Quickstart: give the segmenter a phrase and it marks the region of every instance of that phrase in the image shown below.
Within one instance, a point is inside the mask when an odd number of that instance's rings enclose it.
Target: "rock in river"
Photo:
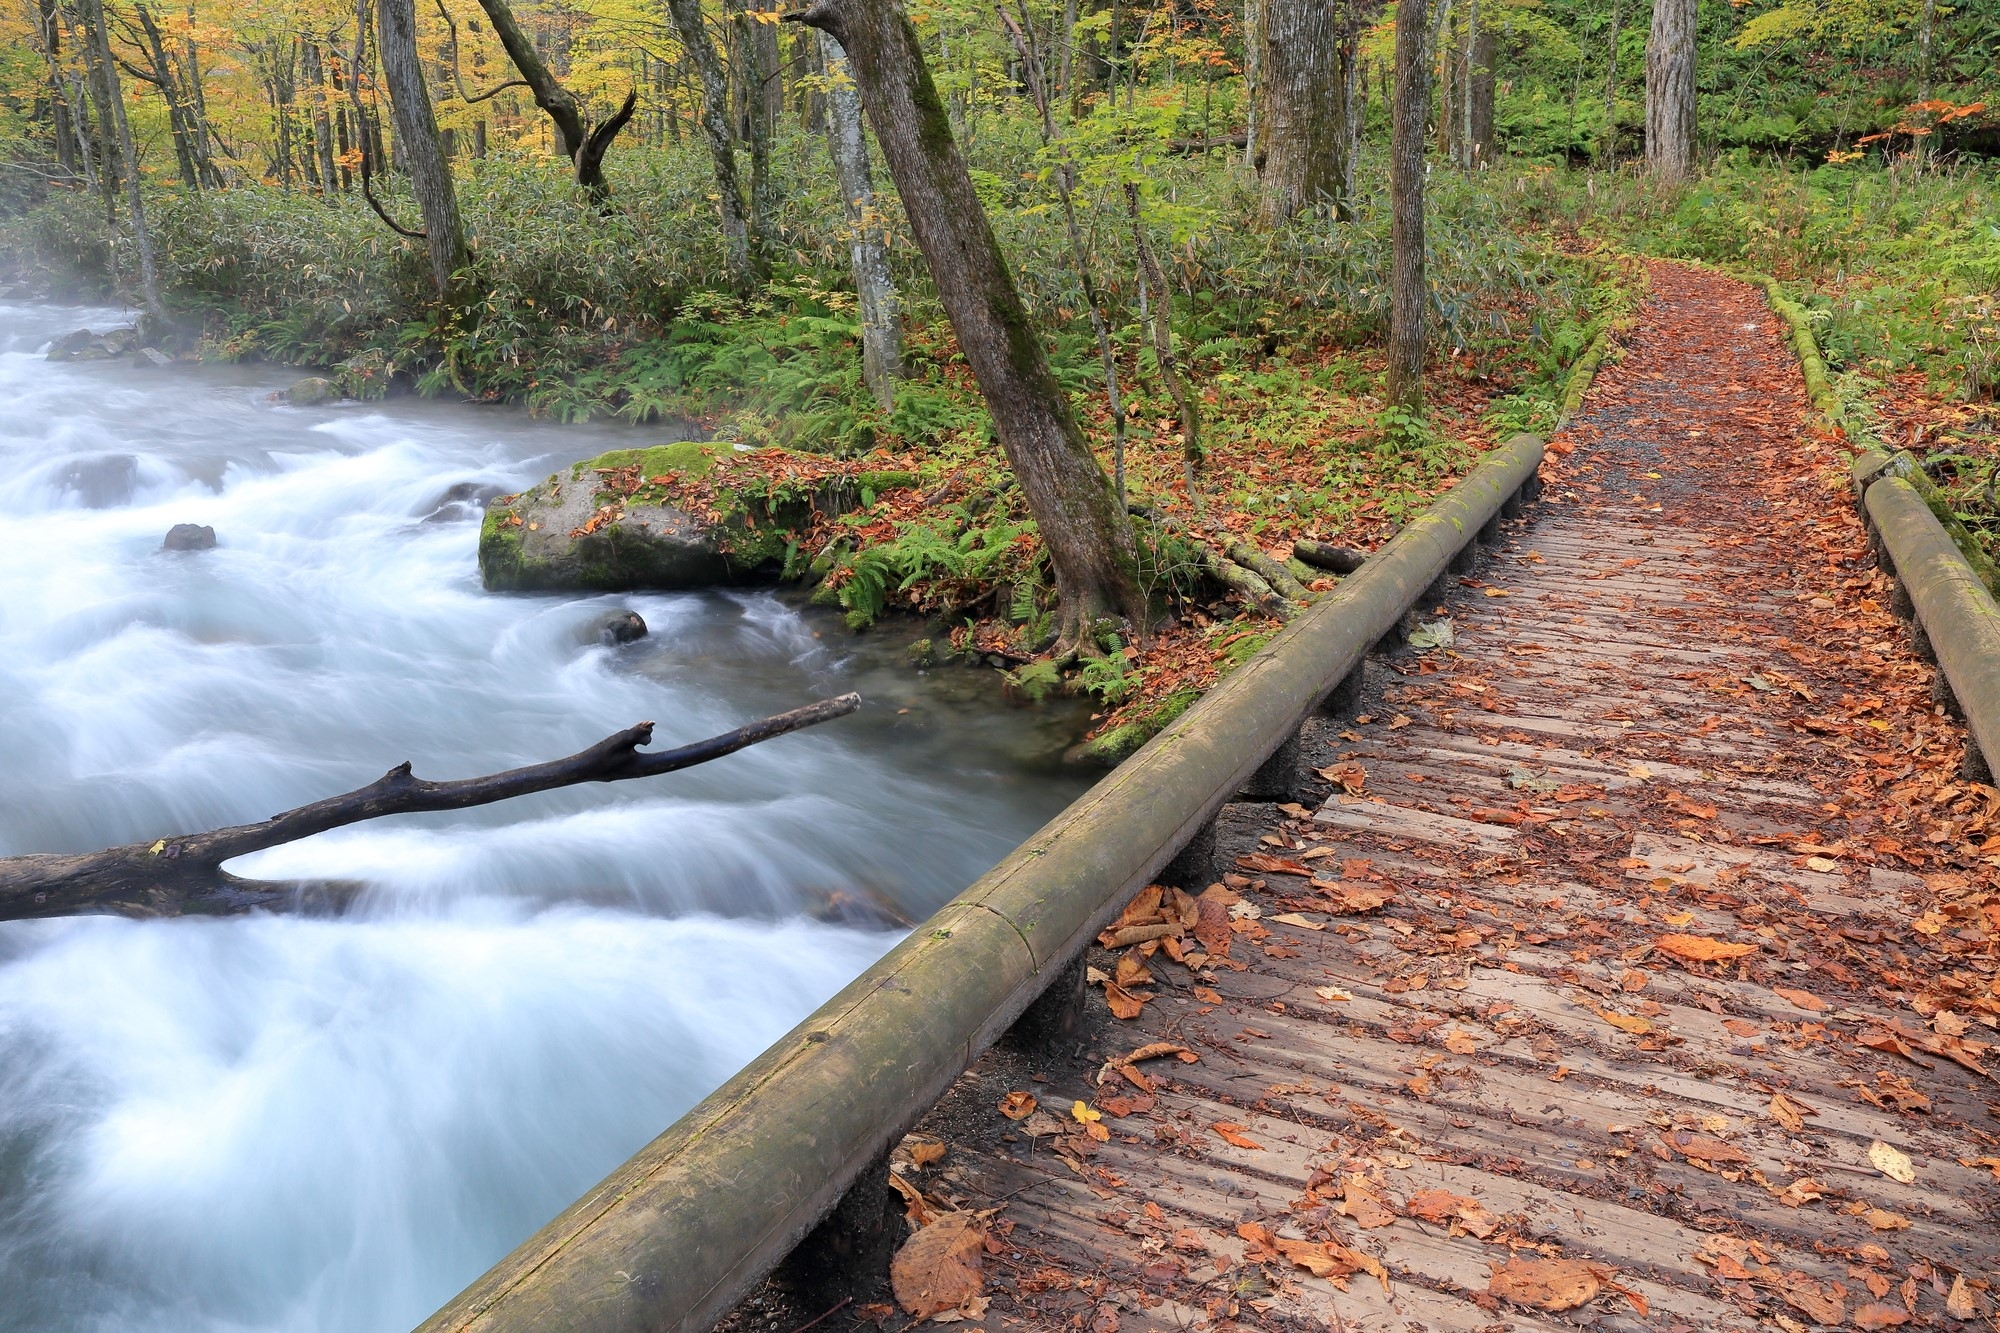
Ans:
[[[213,526],[182,523],[173,526],[166,535],[162,549],[173,551],[195,551],[211,549],[217,545]]]
[[[907,472],[843,472],[806,485],[775,484],[749,466],[728,473],[730,485],[714,485],[709,508],[697,514],[671,504],[661,480],[714,480],[715,469],[735,463],[730,444],[682,442],[653,448],[617,450],[577,464],[513,498],[496,500],[487,509],[478,556],[485,587],[498,591],[580,591],[673,590],[772,580],[783,569],[793,534],[811,523],[815,515],[844,512],[866,494],[916,482]]]

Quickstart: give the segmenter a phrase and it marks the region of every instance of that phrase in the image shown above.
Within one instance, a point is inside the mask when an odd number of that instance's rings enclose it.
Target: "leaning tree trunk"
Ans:
[[[1422,370],[1426,344],[1428,293],[1425,265],[1425,216],[1424,177],[1427,115],[1429,111],[1428,4],[1421,0],[1399,0],[1395,31],[1391,158],[1392,268],[1387,397],[1392,404],[1412,409],[1420,408],[1423,400]]]
[[[1323,204],[1342,204],[1348,197],[1347,129],[1344,119],[1344,48],[1335,0],[1265,0],[1261,13],[1257,89],[1256,157],[1261,186],[1260,222],[1267,227],[1276,226],[1302,210]]]
[[[1062,604],[1058,653],[1094,652],[1099,620],[1123,618],[1143,624],[1144,610],[1129,519],[1070,411],[968,174],[911,22],[893,0],[820,0],[795,18],[830,33],[847,52],[870,120],[946,313],[992,415],[1000,441],[1050,555]]]
[[[727,77],[703,19],[700,0],[667,0],[668,10],[700,82],[700,120],[710,151],[717,185],[727,267],[732,287],[741,295],[751,291],[765,278],[762,237],[754,246],[736,167]]]
[[[893,407],[894,385],[903,372],[899,303],[890,274],[887,251],[877,208],[858,92],[844,52],[831,34],[817,32],[821,58],[827,78],[824,111],[828,144],[842,194],[851,235],[850,254],[862,325],[864,378],[883,412]]]
[[[1686,180],[1693,171],[1696,124],[1696,0],[1655,0],[1647,52],[1646,149],[1648,170],[1665,181]]]
[[[397,137],[425,225],[425,236],[433,278],[440,296],[448,296],[454,287],[455,274],[468,257],[449,164],[444,154],[417,46],[413,0],[379,0],[377,7],[378,48],[386,84],[389,90]]]
[[[160,296],[153,247],[137,170],[137,159],[116,67],[111,52],[101,0],[84,0],[84,18],[102,70],[109,116],[108,139],[116,147],[129,221],[133,234],[140,295],[145,311],[163,326],[167,318]]]
[[[458,810],[581,783],[620,781],[669,773],[719,758],[760,742],[854,712],[862,700],[850,692],[671,750],[641,754],[639,747],[652,743],[653,722],[643,722],[563,759],[474,778],[437,782],[415,778],[407,761],[364,788],[277,814],[259,823],[162,838],[86,854],[34,854],[0,859],[0,920],[111,912],[147,916],[176,915],[193,907],[211,912],[266,906],[287,896],[295,886],[240,878],[222,869],[227,861],[346,825],[392,814]]]
[[[531,38],[521,29],[505,0],[479,0],[505,50],[532,92],[539,107],[552,119],[557,151],[572,160],[574,179],[594,201],[602,202],[610,195],[601,164],[613,138],[631,118],[637,101],[636,87],[628,96],[618,112],[593,128],[576,97],[556,79],[538,53]]]

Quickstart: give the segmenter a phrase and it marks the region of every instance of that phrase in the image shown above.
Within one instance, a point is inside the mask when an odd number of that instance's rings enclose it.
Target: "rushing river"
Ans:
[[[0,303],[0,854],[80,850],[263,817],[366,782],[406,757],[423,777],[463,777],[566,754],[637,720],[656,720],[656,747],[684,742],[847,688],[868,697],[864,712],[675,776],[559,791],[463,813],[361,824],[231,864],[242,875],[363,882],[346,912],[142,921],[100,917],[0,925],[0,1330],[395,1332],[422,1318],[890,946],[896,933],[828,916],[830,896],[876,897],[916,920],[984,869],[1081,789],[1048,767],[1058,719],[1004,709],[972,672],[910,673],[891,634],[855,638],[764,593],[567,598],[486,595],[476,575],[476,519],[431,513],[454,483],[518,486],[636,434],[550,427],[498,410],[411,401],[292,410],[266,400],[292,376],[266,368],[151,369],[127,362],[49,363],[39,349],[68,329],[121,324],[120,312]],[[629,605],[653,634],[615,649],[591,640],[591,621]],[[216,550],[164,553],[162,534],[181,521],[214,526]]]

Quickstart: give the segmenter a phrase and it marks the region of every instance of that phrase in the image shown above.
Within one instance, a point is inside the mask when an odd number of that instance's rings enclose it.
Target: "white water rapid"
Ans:
[[[346,912],[136,921],[104,917],[0,924],[0,1330],[42,1333],[396,1333],[417,1322],[895,942],[895,932],[816,919],[829,894],[876,895],[918,920],[1074,796],[1081,784],[1046,768],[1058,721],[1003,708],[972,672],[910,673],[892,633],[855,638],[762,592],[578,598],[487,595],[478,584],[475,518],[425,518],[456,482],[520,485],[644,432],[553,428],[505,411],[411,401],[292,410],[265,399],[294,376],[268,368],[151,369],[127,362],[49,363],[39,351],[57,333],[123,323],[120,312],[0,302],[0,854],[78,850],[244,821],[365,783],[406,757],[422,777],[460,777],[556,757],[645,718],[666,747],[852,687],[869,699],[863,713],[675,776],[560,791],[464,813],[358,825],[232,864],[240,874],[365,882]],[[612,649],[589,639],[593,619],[628,605],[652,626],[650,638]],[[214,526],[215,550],[165,553],[161,537],[182,521]]]

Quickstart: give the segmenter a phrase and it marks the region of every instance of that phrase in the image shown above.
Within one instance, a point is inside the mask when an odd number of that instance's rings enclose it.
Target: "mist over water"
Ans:
[[[560,756],[644,719],[663,748],[849,688],[870,700],[863,713],[675,776],[551,792],[478,810],[358,825],[232,863],[246,876],[362,881],[346,913],[148,921],[97,918],[0,924],[0,1330],[396,1330],[418,1321],[890,946],[894,932],[814,919],[831,894],[875,896],[916,919],[975,877],[1081,789],[1046,766],[1062,720],[1004,709],[968,672],[909,673],[892,636],[851,637],[763,592],[577,598],[489,596],[478,585],[475,519],[433,510],[457,482],[516,489],[573,460],[645,437],[622,429],[553,428],[498,410],[408,401],[290,410],[264,400],[293,376],[267,367],[154,370],[120,362],[53,364],[40,355],[51,335],[124,322],[120,313],[0,304],[0,854],[77,850],[249,820],[368,782],[404,758],[425,778],[462,777]],[[607,649],[589,633],[599,615],[629,605],[649,622],[649,639]],[[216,550],[164,553],[162,535],[181,521],[214,526]]]

